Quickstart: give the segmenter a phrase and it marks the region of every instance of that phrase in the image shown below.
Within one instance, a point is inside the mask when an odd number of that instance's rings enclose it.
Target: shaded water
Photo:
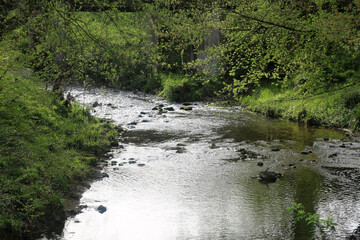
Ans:
[[[82,212],[66,221],[61,239],[97,240],[102,239],[167,239],[343,239],[358,227],[360,219],[358,184],[360,177],[359,169],[360,145],[357,141],[349,142],[340,141],[345,137],[342,132],[320,129],[305,128],[286,121],[271,120],[236,109],[223,109],[199,103],[193,106],[193,111],[182,111],[179,104],[170,104],[154,97],[109,90],[104,94],[99,88],[85,93],[79,90],[73,89],[72,94],[76,95],[78,100],[90,105],[97,101],[101,106],[93,108],[95,116],[108,118],[128,129],[121,136],[121,147],[112,149],[110,162],[116,162],[116,166],[103,166],[103,171],[109,174],[109,177],[93,183],[90,189],[83,194],[81,201],[83,208]],[[339,224],[335,233],[313,229],[303,224],[294,224],[292,217],[287,211],[293,201],[303,203],[307,211],[316,212],[323,218],[330,216]],[[271,184],[261,184],[254,176],[269,167],[272,171],[281,172],[284,177]],[[150,110],[159,103],[173,106],[175,111],[159,115],[157,110]],[[239,149],[254,152],[253,156],[243,156]],[[96,209],[101,205],[106,207],[106,212],[101,214]],[[259,167],[257,162],[263,162],[265,166]]]

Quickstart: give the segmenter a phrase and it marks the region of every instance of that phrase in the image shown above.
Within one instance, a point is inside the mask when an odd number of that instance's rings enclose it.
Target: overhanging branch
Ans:
[[[340,91],[357,85],[358,84],[360,84],[360,80],[359,80],[347,85],[345,85],[343,86],[335,89],[327,90],[317,93],[302,97],[297,97],[287,98],[275,100],[271,100],[270,102],[280,102],[287,101],[302,100],[311,99],[311,98],[319,96],[323,94]]]
[[[262,23],[278,27],[286,29],[292,31],[308,33],[312,33],[316,31],[310,30],[304,30],[298,29],[284,25],[272,22],[271,22],[254,17],[246,15],[236,11],[232,10],[231,12],[236,14],[243,18],[256,21]]]

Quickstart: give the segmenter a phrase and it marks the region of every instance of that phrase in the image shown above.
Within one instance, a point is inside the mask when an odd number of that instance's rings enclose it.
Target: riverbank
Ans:
[[[344,85],[340,85],[322,93],[316,94],[301,95],[294,89],[285,90],[278,86],[271,84],[262,84],[253,88],[253,90],[246,94],[238,96],[225,97],[220,95],[218,99],[215,95],[216,89],[219,93],[220,86],[215,84],[216,80],[210,81],[206,81],[201,77],[195,78],[191,78],[174,74],[162,75],[161,82],[162,87],[157,94],[171,101],[177,102],[199,100],[211,97],[214,101],[219,100],[221,105],[239,105],[250,111],[272,118],[277,118],[286,119],[310,126],[344,129],[348,129],[350,133],[358,132],[360,125],[360,87],[356,85],[349,87]]]
[[[82,196],[78,193],[82,191],[89,185],[87,181],[93,178],[98,178],[100,173],[96,168],[99,160],[112,146],[117,145],[118,133],[111,122],[95,118],[90,115],[89,109],[85,109],[83,105],[67,100],[60,101],[58,96],[41,87],[31,76],[22,69],[5,72],[1,77],[0,88],[0,197],[0,239],[26,239],[30,237],[37,236],[55,224],[63,223],[67,215],[71,214],[71,201],[76,201]]]
[[[360,122],[360,88],[356,86],[339,90],[335,89],[316,95],[316,94],[303,97],[297,97],[296,93],[292,90],[282,90],[275,86],[269,85],[257,87],[252,95],[244,96],[239,98],[239,104],[250,110],[272,118],[281,118],[299,122],[309,126],[321,126],[331,128],[344,128],[348,129],[352,132],[359,130]]]

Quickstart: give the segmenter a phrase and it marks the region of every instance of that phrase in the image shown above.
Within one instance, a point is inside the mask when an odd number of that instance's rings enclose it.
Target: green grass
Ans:
[[[240,98],[240,104],[247,107],[249,110],[257,112],[270,117],[275,117],[288,119],[303,122],[309,125],[315,125],[331,127],[358,129],[360,126],[360,94],[359,96],[360,88],[358,87],[354,87],[337,91],[332,91],[319,95],[308,97],[298,96],[294,90],[284,90],[270,84],[266,84],[257,88],[251,96],[245,96]]]
[[[159,93],[159,95],[166,98],[170,101],[196,101],[201,100],[207,97],[215,97],[215,92],[221,89],[222,83],[218,81],[216,76],[204,76],[199,73],[192,76],[187,76],[179,74],[173,73],[160,73],[159,76],[161,83],[161,90]]]
[[[185,76],[178,74],[172,73],[168,73],[170,74],[162,74],[160,75],[162,86],[162,91],[160,92],[160,96],[164,97],[171,101],[183,101],[198,100],[201,98],[201,94],[199,90],[197,89],[198,85],[196,82],[191,81],[191,79]]]
[[[92,166],[96,163],[96,158],[110,148],[111,143],[117,140],[117,133],[111,124],[103,122],[90,116],[89,112],[80,105],[75,103],[71,107],[67,107],[53,94],[42,87],[28,76],[24,76],[23,69],[13,67],[7,71],[7,62],[3,60],[0,71],[0,205],[0,230],[14,233],[20,236],[30,230],[40,230],[43,219],[51,217],[56,218],[64,212],[63,200],[69,192],[71,186],[88,177]]]

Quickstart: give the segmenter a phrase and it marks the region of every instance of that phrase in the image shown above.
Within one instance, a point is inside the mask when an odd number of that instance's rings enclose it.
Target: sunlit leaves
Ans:
[[[292,207],[288,209],[288,211],[293,213],[294,215],[294,219],[295,223],[302,221],[305,221],[308,225],[312,225],[314,227],[318,226],[317,227],[329,229],[333,231],[336,231],[335,227],[337,226],[337,225],[331,217],[329,217],[326,219],[320,219],[320,216],[317,214],[313,214],[305,211],[305,210],[304,206],[300,203],[291,203]]]

